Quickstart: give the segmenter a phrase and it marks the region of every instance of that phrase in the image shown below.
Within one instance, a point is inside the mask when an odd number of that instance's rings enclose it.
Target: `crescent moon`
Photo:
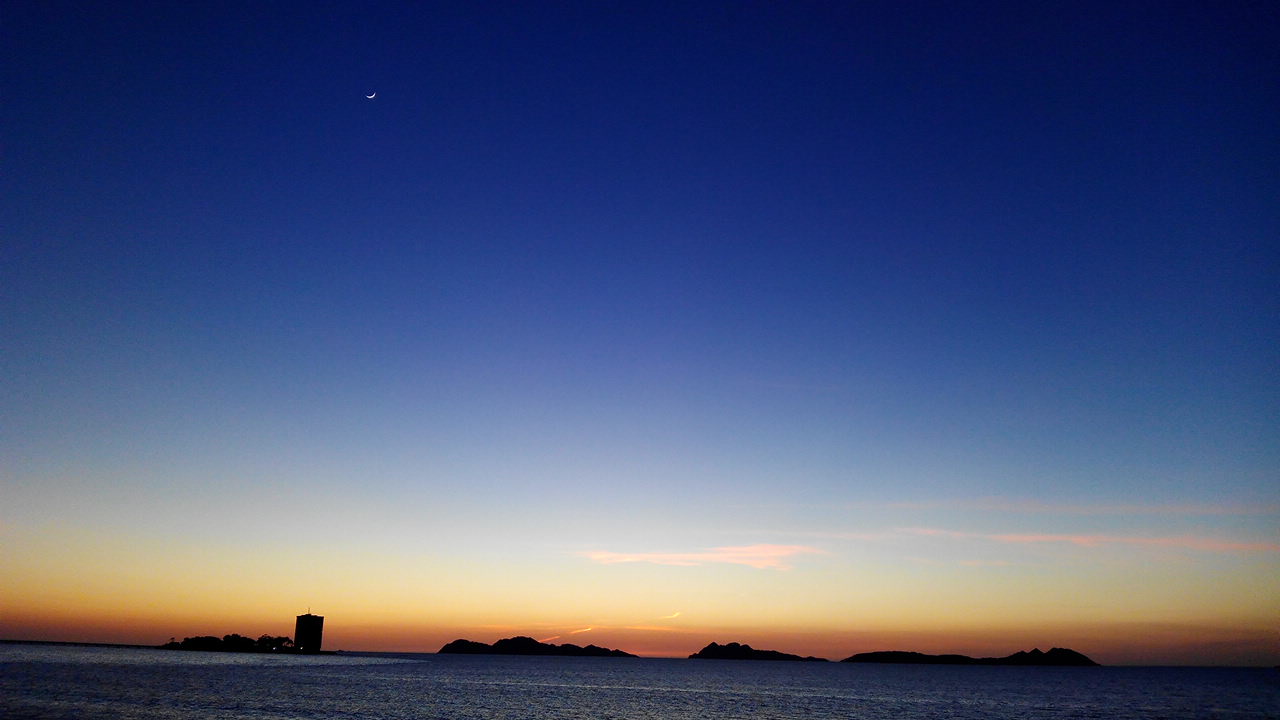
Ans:
[[[364,96],[368,99],[373,99],[376,95],[376,91],[370,95]]]

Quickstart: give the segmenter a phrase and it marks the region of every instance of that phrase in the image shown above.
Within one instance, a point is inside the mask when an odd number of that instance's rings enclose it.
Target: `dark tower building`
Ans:
[[[304,653],[318,653],[321,649],[324,617],[308,613],[297,616],[296,621],[294,640],[294,645],[297,651]]]

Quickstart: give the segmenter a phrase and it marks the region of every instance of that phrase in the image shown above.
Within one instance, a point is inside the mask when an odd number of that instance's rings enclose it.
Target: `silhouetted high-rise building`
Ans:
[[[308,613],[297,616],[296,621],[294,640],[294,646],[299,652],[310,653],[318,653],[321,649],[324,617]]]

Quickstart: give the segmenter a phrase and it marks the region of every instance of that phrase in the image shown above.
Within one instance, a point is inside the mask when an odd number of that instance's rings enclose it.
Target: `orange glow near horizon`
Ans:
[[[0,638],[154,644],[195,635],[292,635],[294,617],[308,609],[326,617],[325,646],[332,649],[431,652],[457,638],[490,642],[515,635],[615,648],[646,656],[684,657],[715,640],[838,660],[856,652],[893,649],[989,656],[1035,647],[1068,646],[1105,663],[1275,664],[1274,600],[1280,593],[1271,543],[1253,540],[1189,541],[1189,535],[1153,535],[1176,541],[1143,541],[1102,533],[987,533],[913,529],[844,534],[823,543],[708,545],[679,552],[527,551],[484,552],[458,542],[454,554],[424,552],[419,543],[376,546],[322,539],[303,549],[289,538],[274,542],[172,540],[61,527],[23,533],[10,525],[5,532],[4,585],[0,590]]]
[[[499,639],[519,635],[534,636],[545,642],[588,644],[620,649],[644,657],[685,657],[712,642],[743,642],[754,647],[839,660],[858,652],[904,649],[933,654],[956,653],[977,656],[1001,656],[1032,648],[1072,647],[1105,664],[1147,664],[1178,655],[1203,657],[1206,664],[1264,664],[1274,651],[1275,630],[1264,627],[1224,627],[1170,623],[1130,623],[1046,626],[925,627],[908,630],[890,628],[834,631],[793,628],[619,626],[556,630],[534,624],[502,626],[353,624],[342,616],[326,615],[325,649],[382,652],[434,652],[446,643],[461,638],[491,643]],[[4,639],[159,645],[172,637],[237,633],[255,637],[261,634],[292,635],[294,617],[264,618],[243,616],[147,618],[73,617],[52,613],[7,613],[0,627]]]

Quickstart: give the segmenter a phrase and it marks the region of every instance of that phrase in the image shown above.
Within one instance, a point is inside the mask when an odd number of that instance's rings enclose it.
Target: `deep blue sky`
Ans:
[[[0,12],[3,63],[0,283],[0,418],[6,485],[46,488],[22,497],[36,509],[87,489],[129,508],[173,512],[185,496],[312,484],[393,503],[424,495],[471,510],[511,506],[580,517],[652,507],[629,525],[592,527],[591,541],[641,537],[674,492],[687,508],[771,505],[785,528],[839,525],[831,509],[866,502],[928,502],[997,497],[1056,503],[1275,506],[1280,465],[1276,279],[1280,217],[1280,24],[1275,3],[979,3],[503,4],[77,3],[8,2]],[[1274,537],[1273,516],[1216,525],[1211,534]],[[735,511],[707,511],[712,525],[733,527]]]

